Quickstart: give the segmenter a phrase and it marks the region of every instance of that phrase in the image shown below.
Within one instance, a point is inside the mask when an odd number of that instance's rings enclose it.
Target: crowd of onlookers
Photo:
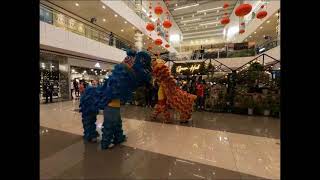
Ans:
[[[177,80],[177,85],[183,90],[191,94],[193,94],[197,96],[197,98],[195,104],[195,109],[198,110],[206,110],[208,106],[212,107],[218,100],[220,96],[226,93],[226,87],[222,85],[219,85],[215,83],[207,82],[205,81],[200,78],[197,80]],[[158,100],[158,97],[159,83],[156,82],[152,85],[150,85],[142,89],[144,90],[143,95],[145,99],[144,102],[146,103],[141,103],[146,107],[154,107]]]
[[[213,106],[218,100],[220,95],[226,93],[226,88],[225,86],[210,82],[207,82],[201,78],[195,79],[190,79],[186,80],[178,79],[177,84],[181,89],[189,93],[197,96],[195,104],[195,110],[206,110],[208,106]],[[158,92],[160,84],[156,81],[154,84],[150,84],[143,88],[142,93],[144,99],[142,105],[146,107],[154,107],[158,100]],[[78,99],[85,90],[88,85],[97,86],[99,85],[99,82],[94,80],[89,82],[82,80],[78,80],[74,79],[71,84],[71,95],[72,99]]]

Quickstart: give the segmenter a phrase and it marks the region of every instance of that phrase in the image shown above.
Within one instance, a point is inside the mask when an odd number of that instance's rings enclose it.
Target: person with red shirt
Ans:
[[[204,93],[205,87],[203,83],[204,82],[199,81],[201,82],[197,83],[196,87],[197,101],[197,108],[202,109],[203,111],[204,107],[203,103],[204,97]]]

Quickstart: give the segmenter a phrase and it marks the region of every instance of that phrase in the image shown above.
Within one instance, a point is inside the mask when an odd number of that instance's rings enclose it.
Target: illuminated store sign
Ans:
[[[191,67],[187,67],[177,66],[176,71],[176,72],[180,73],[182,71],[189,70],[193,73],[195,70],[199,70],[200,66],[200,64],[196,65],[192,65]]]

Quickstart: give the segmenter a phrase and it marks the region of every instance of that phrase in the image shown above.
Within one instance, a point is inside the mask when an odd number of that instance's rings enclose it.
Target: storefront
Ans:
[[[72,84],[75,79],[78,83],[83,80],[86,84],[90,84],[92,80],[98,80],[101,84],[106,77],[107,79],[110,74],[112,69],[115,64],[91,59],[87,59],[78,57],[73,57],[68,55],[44,51],[40,51],[40,99],[43,103],[46,99],[45,92],[45,84],[49,84],[53,85],[53,90],[52,94],[54,102],[59,101],[70,100],[72,95],[71,91],[73,84]]]
[[[68,86],[69,88],[69,82],[67,57],[55,54],[40,52],[40,100],[44,100],[45,98],[45,90],[44,84],[48,83],[53,85],[53,90],[52,94],[53,98],[54,101],[59,100],[67,100],[69,97]]]

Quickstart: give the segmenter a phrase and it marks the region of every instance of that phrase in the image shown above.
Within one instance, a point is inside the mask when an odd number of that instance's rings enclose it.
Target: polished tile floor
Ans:
[[[214,179],[280,179],[280,119],[219,113],[199,112],[194,112],[192,119],[188,124],[181,124],[177,122],[170,124],[162,124],[161,120],[151,121],[150,116],[151,109],[134,106],[125,106],[121,109],[124,131],[128,137],[128,141],[110,150],[101,151],[99,144],[85,144],[82,140],[82,127],[80,114],[76,110],[78,106],[78,101],[70,101],[50,104],[41,104],[40,109],[40,171],[41,179],[93,179]],[[103,117],[99,114],[97,124],[100,132]]]

